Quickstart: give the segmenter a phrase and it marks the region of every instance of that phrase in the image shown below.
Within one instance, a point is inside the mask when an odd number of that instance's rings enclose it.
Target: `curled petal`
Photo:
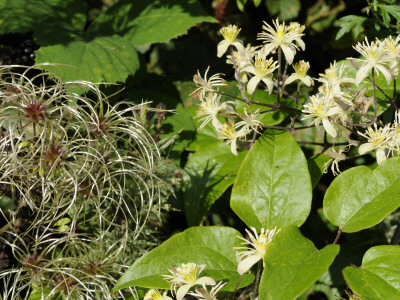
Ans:
[[[362,144],[359,148],[359,154],[362,155],[366,153],[374,150],[375,148],[373,144],[371,143],[364,143],[366,144]]]
[[[195,282],[195,284],[201,285],[205,286],[203,285],[215,285],[216,283],[214,279],[210,277],[202,277],[198,279]]]
[[[231,143],[231,151],[236,157],[238,154],[237,149],[235,148],[237,148],[236,144],[236,140],[233,140]]]
[[[191,284],[186,284],[182,286],[178,289],[178,290],[176,294],[176,299],[179,300],[183,299],[183,298],[187,293],[189,290],[193,285]]]
[[[251,255],[241,261],[240,262],[238,265],[237,272],[241,275],[242,275],[248,271],[249,271],[252,266],[258,262],[261,258],[259,256],[255,255]]]
[[[259,82],[260,82],[260,78],[256,76],[252,77],[249,81],[247,85],[247,92],[250,94],[252,94],[256,88]]]
[[[337,137],[337,131],[336,129],[329,120],[324,118],[323,120],[322,118],[322,123],[327,133],[334,138]]]
[[[217,55],[218,57],[222,57],[225,53],[227,50],[230,44],[225,40],[224,40],[220,42],[217,47]]]
[[[292,49],[288,46],[286,45],[282,45],[281,48],[284,54],[288,64],[291,65],[294,59],[294,54],[295,54]]]
[[[389,70],[385,67],[378,65],[374,67],[376,68],[376,69],[382,72],[382,73],[387,81],[388,84],[390,84],[392,80],[392,76]]]
[[[355,80],[355,84],[358,86],[364,78],[368,77],[369,72],[371,71],[371,67],[367,64],[363,66],[357,71],[357,72]]]
[[[386,158],[385,150],[383,149],[379,149],[376,151],[376,155],[377,163],[380,164],[385,160],[386,160],[387,156]]]
[[[236,49],[240,52],[244,52],[244,50],[245,52],[244,47],[241,41],[237,40],[233,43],[231,44],[236,47]]]
[[[268,78],[263,78],[262,80],[267,86],[269,93],[270,95],[273,90],[273,85],[274,87],[272,79]]]

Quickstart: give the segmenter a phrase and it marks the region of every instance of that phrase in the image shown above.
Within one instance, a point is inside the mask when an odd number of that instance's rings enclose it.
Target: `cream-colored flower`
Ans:
[[[329,68],[325,70],[324,74],[320,73],[318,81],[322,83],[332,87],[333,89],[340,90],[340,86],[343,84],[350,83],[354,83],[354,79],[350,77],[348,77],[346,67],[347,66],[343,63],[339,65],[334,60],[333,64],[331,63]]]
[[[328,150],[323,153],[327,156],[332,158],[324,164],[324,173],[327,173],[327,169],[330,163],[331,163],[331,170],[333,175],[336,176],[341,172],[339,168],[339,162],[342,161],[346,160],[346,155],[342,153],[349,151],[347,150],[351,147],[347,146],[337,151],[332,146],[332,151]]]
[[[167,296],[167,291],[166,291],[162,294],[156,289],[150,289],[145,295],[143,299],[144,300],[173,300],[171,297]]]
[[[303,33],[305,26],[303,26],[298,23],[294,22],[287,27],[284,22],[280,24],[277,18],[275,22],[273,19],[273,24],[275,27],[275,29],[270,25],[264,21],[264,25],[261,27],[264,31],[258,34],[258,39],[263,41],[265,44],[263,48],[264,55],[268,55],[270,52],[275,53],[278,48],[280,48],[284,54],[288,64],[292,64],[295,54],[298,49],[298,45],[304,52],[305,48],[305,45],[301,38],[304,34]]]
[[[256,46],[254,47],[250,45],[252,44],[248,44],[242,51],[233,51],[233,58],[232,55],[227,55],[227,60],[226,62],[233,65],[235,63],[238,69],[240,78],[236,78],[237,76],[235,71],[235,79],[242,82],[248,82],[247,73],[243,71],[244,68],[251,65],[253,61],[254,56],[258,53],[258,50],[260,46]]]
[[[398,61],[400,58],[400,47],[399,43],[400,39],[400,35],[398,36],[397,37],[395,41],[391,35],[382,41],[382,44],[385,49],[387,49],[389,57],[390,57],[389,67],[391,74],[393,78],[397,78],[398,76]]]
[[[362,155],[368,152],[376,150],[376,155],[377,163],[379,164],[384,161],[387,157],[386,158],[385,150],[390,148],[388,142],[390,141],[391,129],[388,125],[382,128],[377,128],[377,124],[374,124],[374,130],[370,125],[365,133],[358,132],[358,134],[366,138],[368,142],[363,144],[359,148],[359,154]]]
[[[176,299],[181,300],[188,292],[193,286],[198,285],[203,285],[201,286],[210,285],[216,285],[215,280],[210,277],[199,277],[201,272],[205,269],[206,265],[198,265],[194,263],[188,263],[178,267],[172,266],[172,269],[168,271],[173,275],[163,275],[164,279],[168,281],[172,286],[176,294]],[[179,286],[178,290],[175,289]]]
[[[262,259],[264,264],[264,257],[266,253],[268,245],[272,242],[273,238],[280,230],[276,230],[276,227],[272,230],[261,228],[260,234],[258,234],[256,228],[250,227],[253,233],[252,233],[246,229],[246,231],[249,236],[249,240],[239,237],[239,238],[243,240],[245,245],[250,244],[246,247],[236,247],[235,250],[245,250],[236,253],[236,258],[239,263],[238,265],[237,272],[241,275],[249,271],[252,266],[256,263]]]
[[[366,37],[364,43],[359,43],[355,46],[352,47],[365,58],[359,59],[352,58],[355,61],[361,63],[360,67],[357,72],[355,80],[355,84],[359,85],[364,78],[368,77],[368,76],[373,68],[378,75],[381,71],[389,85],[392,80],[392,76],[389,68],[390,58],[388,50],[384,47],[382,43],[378,41],[369,43]]]
[[[244,107],[244,112],[243,114],[239,114],[239,117],[241,117],[243,121],[238,122],[236,125],[237,128],[240,127],[244,126],[246,129],[244,130],[250,131],[250,129],[254,130],[255,131],[260,134],[261,133],[257,130],[263,126],[262,122],[261,122],[256,119],[259,114],[259,109],[258,109],[254,112],[247,113],[246,107],[245,109]]]
[[[242,41],[236,39],[238,34],[241,30],[241,28],[239,28],[235,25],[229,25],[227,26],[222,28],[220,31],[224,39],[224,40],[219,43],[217,47],[217,56],[220,57],[225,53],[230,45],[235,46],[237,50],[242,51],[244,47],[243,46]]]
[[[272,79],[273,71],[278,68],[277,63],[273,61],[273,58],[267,59],[259,53],[255,56],[255,62],[251,65],[244,68],[243,71],[248,72],[254,75],[249,81],[247,85],[247,90],[249,94],[252,94],[255,90],[260,81],[263,81],[266,85],[268,89],[269,93],[271,93],[273,89],[274,84]]]
[[[218,130],[220,129],[222,125],[218,119],[218,113],[223,112],[234,113],[234,110],[230,104],[234,105],[234,102],[230,101],[222,102],[221,104],[220,100],[221,96],[215,93],[211,93],[206,96],[205,100],[203,100],[198,104],[198,108],[195,118],[200,118],[198,122],[203,121],[199,128],[201,131],[205,125],[212,121],[213,126]]]
[[[238,155],[237,149],[237,140],[241,138],[244,138],[250,131],[244,126],[239,130],[237,132],[236,128],[238,128],[238,127],[232,119],[229,119],[227,123],[224,123],[218,132],[220,136],[219,135],[219,139],[225,140],[225,143],[231,145],[231,151],[234,155]]]
[[[395,113],[395,119],[391,129],[390,134],[389,147],[391,152],[396,151],[399,156],[400,152],[400,110],[397,110]]]
[[[209,291],[203,287],[199,288],[196,287],[195,292],[189,292],[190,295],[195,297],[200,300],[218,300],[216,296],[220,289],[224,287],[227,283],[225,283],[222,281],[221,280],[218,284],[212,287],[211,291]]]
[[[212,75],[208,80],[207,78],[207,74],[209,70],[210,67],[208,67],[204,75],[204,78],[202,78],[198,69],[197,73],[193,77],[193,81],[194,81],[197,87],[190,95],[192,95],[199,91],[200,91],[200,100],[204,97],[206,92],[213,92],[215,91],[213,87],[218,86],[226,86],[226,84],[224,84],[223,79],[219,76],[225,74],[219,73]]]
[[[299,80],[303,82],[306,86],[310,86],[314,84],[313,80],[310,76],[306,74],[308,70],[310,67],[309,63],[304,61],[305,60],[302,60],[297,63],[293,65],[293,67],[295,71],[295,73],[291,74],[286,80],[284,85],[289,84],[296,80]]]
[[[312,118],[316,118],[309,125],[315,124],[318,128],[322,122],[324,128],[329,135],[335,138],[337,135],[337,131],[336,126],[332,123],[331,117],[338,113],[338,107],[333,106],[328,104],[323,100],[326,98],[319,96],[310,96],[311,103],[304,104],[304,108],[302,111],[307,115],[302,119]]]

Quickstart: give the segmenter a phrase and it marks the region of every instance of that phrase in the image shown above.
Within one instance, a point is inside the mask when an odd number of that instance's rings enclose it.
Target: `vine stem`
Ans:
[[[373,92],[373,103],[374,115],[373,122],[375,123],[377,119],[377,102],[376,91],[375,74],[374,68],[372,68],[372,76]]]
[[[243,275],[241,275],[233,291],[232,292],[231,296],[230,296],[229,300],[232,300],[234,295],[240,284],[243,278]]]
[[[261,275],[261,271],[262,267],[261,262],[262,264],[262,260],[258,262],[257,269],[256,279],[254,288],[253,293],[253,297],[255,300],[257,293],[258,295],[258,287]]]
[[[396,245],[398,240],[400,236],[400,219],[398,223],[395,231],[390,242],[390,245]]]
[[[340,237],[342,232],[342,228],[340,226],[339,229],[337,233],[336,237],[333,243],[333,244],[337,244],[338,241]]]

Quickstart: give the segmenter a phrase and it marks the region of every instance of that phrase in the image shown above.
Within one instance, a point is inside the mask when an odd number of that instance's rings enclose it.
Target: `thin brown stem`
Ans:
[[[341,235],[342,231],[342,230],[339,226],[339,229],[337,233],[336,237],[333,243],[333,244],[337,244],[338,241]]]
[[[255,283],[253,291],[253,298],[256,299],[258,294],[258,288],[261,275],[262,265],[262,261],[259,261],[257,265],[257,271]]]
[[[372,69],[372,76],[373,92],[373,101],[374,117],[373,119],[374,123],[376,122],[377,118],[377,102],[376,91],[375,76],[375,72],[373,67]]]
[[[240,76],[239,72],[238,67],[235,60],[233,51],[233,47],[231,45],[230,47],[230,51],[233,63],[233,64],[235,71],[235,75],[237,79],[239,85],[239,89],[243,98],[242,100],[244,100],[248,105],[249,100],[247,98],[245,94],[243,85],[240,80]]]
[[[235,293],[239,286],[243,278],[243,275],[241,275],[233,291],[232,292],[232,293],[229,299],[232,300],[235,294]]]
[[[390,242],[390,245],[396,245],[398,240],[400,236],[400,220],[399,220],[395,231]]]

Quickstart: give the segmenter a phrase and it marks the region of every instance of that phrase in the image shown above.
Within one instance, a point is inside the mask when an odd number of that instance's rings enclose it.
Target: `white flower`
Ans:
[[[397,63],[400,58],[400,47],[399,43],[400,39],[400,35],[398,36],[397,36],[396,40],[393,40],[392,36],[390,36],[385,39],[384,39],[382,43],[384,48],[387,49],[390,59],[389,66],[391,74],[393,78],[397,78],[398,76],[398,63]]]
[[[376,150],[376,156],[378,165],[386,159],[385,149],[388,149],[389,147],[388,143],[390,139],[390,133],[391,129],[388,125],[382,128],[377,128],[377,124],[374,124],[374,130],[370,125],[365,133],[357,132],[362,136],[366,138],[369,142],[362,144],[359,148],[359,154],[362,155],[366,153],[371,151]]]
[[[364,78],[368,77],[370,71],[373,69],[377,72],[378,76],[381,71],[389,85],[392,80],[392,76],[389,67],[390,57],[388,52],[380,41],[374,42],[369,43],[366,37],[363,44],[359,43],[355,46],[352,47],[361,54],[365,58],[361,59],[354,59],[352,60],[362,63],[356,74],[355,82],[358,86]]]
[[[228,283],[223,283],[223,281],[220,281],[218,284],[213,287],[212,287],[211,291],[209,291],[203,287],[204,288],[197,288],[196,286],[195,292],[189,292],[190,295],[195,297],[200,300],[218,300],[216,297],[216,295],[222,287],[223,287]]]
[[[238,155],[237,149],[237,139],[239,139],[245,137],[250,131],[244,126],[238,131],[236,131],[237,126],[232,119],[228,119],[228,123],[223,124],[219,131],[218,131],[220,136],[219,139],[223,139],[226,143],[231,145],[231,151],[234,155]]]
[[[399,155],[400,151],[400,110],[397,110],[395,113],[395,119],[391,129],[390,134],[389,147],[391,152],[396,151]]]
[[[241,250],[247,250],[245,251],[237,252],[236,257],[239,263],[238,265],[237,272],[241,275],[249,271],[252,266],[259,261],[264,259],[267,249],[268,245],[271,243],[273,238],[280,230],[276,230],[276,227],[272,230],[261,228],[261,233],[258,235],[256,228],[250,227],[253,232],[253,234],[246,229],[247,234],[248,233],[250,240],[247,240],[241,237],[238,237],[244,241],[243,245],[250,244],[250,246],[246,247],[237,247],[234,249]]]
[[[304,34],[302,33],[306,26],[302,26],[298,23],[294,22],[289,25],[291,26],[286,26],[284,22],[280,24],[277,18],[275,22],[273,19],[273,22],[275,29],[264,21],[264,25],[261,27],[264,31],[258,34],[258,39],[263,40],[265,44],[263,48],[264,55],[268,55],[270,52],[274,53],[279,48],[281,49],[288,63],[288,64],[292,64],[295,54],[298,49],[298,45],[304,52],[305,48],[305,45],[301,38]]]
[[[199,91],[200,91],[200,100],[204,97],[206,92],[214,92],[213,86],[225,86],[227,85],[223,83],[223,79],[219,76],[225,74],[219,73],[212,75],[207,81],[207,74],[209,70],[210,67],[208,67],[204,75],[204,78],[202,78],[198,69],[197,73],[193,77],[193,81],[194,81],[197,87],[190,95],[192,95]]]
[[[165,291],[161,296],[161,293],[156,289],[150,289],[146,294],[143,299],[144,300],[173,300],[172,298],[166,295],[167,293],[167,291]]]
[[[242,51],[243,51],[243,48],[242,41],[236,39],[237,36],[241,30],[240,28],[239,28],[235,25],[229,25],[225,27],[223,27],[220,31],[221,33],[224,38],[224,40],[219,43],[217,47],[217,56],[220,57],[225,53],[230,45],[231,45],[235,46],[237,50]]]
[[[254,75],[249,81],[247,85],[247,90],[249,94],[252,94],[255,90],[260,81],[263,81],[267,86],[269,93],[271,93],[273,89],[273,85],[272,74],[274,70],[278,68],[277,63],[278,62],[274,62],[272,58],[268,60],[259,53],[258,53],[255,59],[254,65],[251,65],[244,68],[243,71],[248,72]]]
[[[310,86],[314,84],[314,82],[312,78],[308,75],[306,75],[307,72],[310,67],[309,63],[304,61],[305,60],[302,60],[297,63],[293,65],[293,67],[295,71],[296,72],[292,74],[286,79],[285,84],[289,84],[296,80],[299,80],[303,82],[306,86]]]
[[[339,168],[339,162],[342,161],[346,160],[346,155],[342,153],[348,151],[350,147],[348,146],[347,146],[337,151],[332,146],[332,151],[328,150],[324,152],[326,156],[331,157],[331,159],[324,164],[324,173],[328,172],[327,171],[327,168],[331,162],[331,169],[334,176],[336,176],[341,172]]]
[[[227,60],[226,62],[233,65],[235,62],[238,69],[240,78],[236,78],[237,76],[235,71],[235,79],[242,82],[246,82],[248,81],[246,72],[242,71],[245,67],[250,66],[253,60],[253,58],[257,53],[257,51],[260,46],[258,46],[254,47],[249,44],[241,51],[233,51],[233,58],[232,55],[227,55]]]
[[[312,96],[310,97],[311,103],[304,105],[303,113],[308,114],[302,120],[309,118],[314,117],[316,118],[309,125],[314,124],[318,127],[322,123],[327,133],[331,136],[335,138],[337,135],[337,130],[334,124],[331,123],[330,117],[331,117],[338,113],[338,107],[333,107],[325,102],[324,97]]]
[[[345,83],[354,83],[354,79],[350,77],[347,77],[347,73],[346,66],[343,62],[339,67],[335,60],[333,64],[331,63],[329,68],[325,70],[324,74],[320,73],[318,81],[322,83],[332,87],[333,89],[340,90],[340,86]]]
[[[220,103],[221,96],[214,94],[208,94],[205,99],[201,101],[196,112],[196,118],[200,118],[199,121],[203,121],[199,128],[201,131],[207,123],[211,120],[213,125],[218,131],[222,126],[218,118],[218,113],[222,111],[229,112],[234,112],[234,109],[228,104],[234,104],[234,102],[228,101]]]
[[[256,119],[259,114],[259,110],[258,108],[255,112],[248,114],[246,108],[244,108],[244,113],[239,115],[242,119],[243,121],[238,122],[235,127],[240,127],[245,126],[246,130],[249,131],[251,129],[255,131],[260,134],[260,132],[258,132],[258,128],[262,127],[262,122],[261,122]]]
[[[180,300],[186,295],[190,288],[196,285],[216,285],[215,281],[210,277],[199,277],[200,273],[205,269],[206,265],[198,265],[194,263],[189,263],[185,264],[182,264],[182,266],[177,268],[173,265],[171,270],[168,271],[173,275],[163,275],[164,279],[168,280],[174,290],[176,294],[176,299]],[[179,287],[177,291],[176,290],[177,287]]]

